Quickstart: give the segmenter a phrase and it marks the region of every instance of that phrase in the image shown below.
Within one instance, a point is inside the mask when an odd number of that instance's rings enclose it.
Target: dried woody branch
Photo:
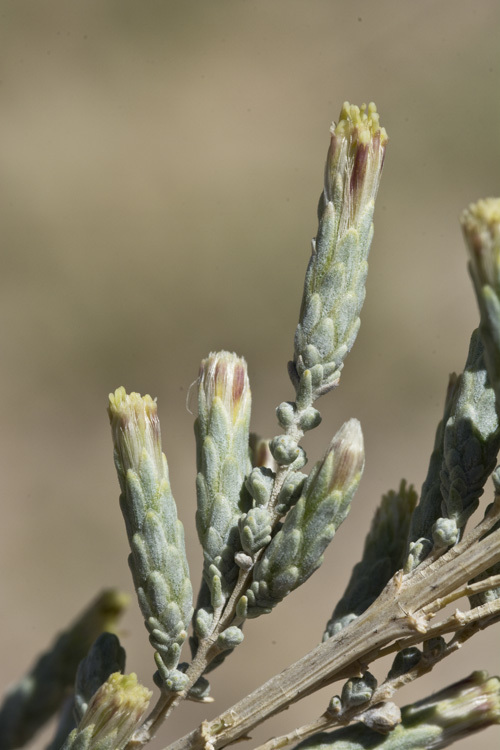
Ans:
[[[207,747],[220,748],[246,735],[250,730],[265,719],[285,709],[307,695],[330,684],[341,677],[347,678],[351,667],[353,676],[358,675],[362,666],[367,665],[386,652],[381,651],[390,643],[417,635],[416,643],[432,637],[443,631],[430,628],[426,608],[434,604],[438,598],[445,597],[490,566],[500,561],[500,529],[484,539],[474,543],[467,537],[423,570],[408,574],[397,573],[374,604],[353,623],[263,685],[257,690],[210,722],[204,722],[202,726],[184,738],[170,745],[168,750],[190,750]],[[485,534],[500,516],[500,507],[498,503],[479,529]],[[479,622],[500,613],[500,601],[496,601],[479,615]],[[458,630],[465,623],[459,615],[447,632]],[[477,531],[470,536],[477,537]]]

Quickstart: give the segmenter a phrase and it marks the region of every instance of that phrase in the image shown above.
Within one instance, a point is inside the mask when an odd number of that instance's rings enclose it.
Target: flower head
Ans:
[[[139,683],[135,674],[123,675],[117,672],[111,675],[92,697],[77,730],[82,731],[92,726],[92,739],[89,750],[105,739],[113,737],[112,747],[116,750],[120,750],[126,745],[141,722],[148,708],[152,692]]]
[[[148,395],[143,396],[134,392],[127,394],[124,388],[120,387],[113,393],[109,395],[109,403],[108,412],[111,424],[114,445],[124,473],[131,469],[136,471],[142,459],[144,451],[152,459],[159,475],[163,473],[163,462],[161,444],[160,422],[157,413],[157,403]]]
[[[357,419],[350,419],[338,430],[331,443],[327,455],[333,455],[333,464],[330,482],[330,490],[347,490],[354,482],[358,482],[364,466],[364,446],[361,425]]]
[[[339,236],[343,235],[350,227],[358,224],[367,207],[373,214],[373,207],[380,181],[388,137],[384,127],[380,126],[378,113],[374,102],[360,107],[344,102],[338,124],[333,123],[330,130],[331,140],[325,170],[324,201],[333,203],[335,209],[339,214]]]
[[[201,363],[199,379],[199,392],[206,407],[209,411],[215,399],[219,399],[234,425],[240,418],[250,411],[251,395],[245,360],[232,353],[222,351],[220,352],[212,353]]]
[[[471,265],[471,273],[476,284],[480,286],[490,285],[498,294],[500,290],[500,198],[488,198],[471,205],[463,212],[461,220],[463,230],[470,253]]]

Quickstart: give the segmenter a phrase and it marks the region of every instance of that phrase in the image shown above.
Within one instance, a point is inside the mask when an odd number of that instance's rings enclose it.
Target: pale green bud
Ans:
[[[311,430],[317,427],[321,423],[322,419],[320,412],[313,407],[309,407],[301,412],[298,422],[299,426],[302,430],[307,431]]]
[[[372,218],[387,144],[387,133],[380,127],[378,114],[374,103],[359,108],[346,102],[342,109],[338,125],[333,124],[331,130],[331,142],[326,163],[324,189],[318,205],[319,226],[306,276],[299,322],[296,330],[294,359],[290,369],[290,375],[299,395],[301,404],[308,405],[317,397],[338,384],[345,357],[354,344],[360,324],[359,315],[364,301],[368,254],[373,234]],[[305,402],[301,379],[310,371],[312,390],[311,399]]]
[[[276,413],[278,421],[281,427],[285,429],[290,427],[295,422],[296,414],[296,408],[294,403],[290,402],[283,402],[276,408]]]
[[[249,427],[251,404],[251,395],[245,360],[234,354],[223,351],[210,354],[208,358],[202,361],[198,385],[198,418],[195,425],[198,473],[197,480],[197,508],[196,521],[199,538],[204,552],[204,577],[212,593],[212,604],[214,608],[221,606],[230,594],[236,581],[239,569],[234,558],[241,549],[237,519],[251,506],[251,499],[245,486],[245,478],[251,471],[249,444]],[[214,569],[218,573],[214,580]]]
[[[122,492],[120,503],[124,517],[131,550],[129,562],[139,603],[152,644],[156,651],[155,660],[166,685],[169,681],[169,671],[176,668],[192,615],[192,591],[185,550],[183,526],[177,516],[177,510],[170,486],[167,462],[161,447],[161,436],[156,402],[147,395],[143,397],[136,393],[127,394],[122,387],[109,396],[109,413],[115,450],[115,462]]]
[[[432,527],[432,538],[436,548],[444,548],[455,545],[459,538],[459,530],[455,519],[447,518],[439,518]]]
[[[225,630],[218,636],[217,643],[218,647],[222,650],[232,650],[243,641],[244,637],[243,633],[240,628],[234,626],[230,626]]]
[[[351,500],[359,484],[364,464],[364,452],[361,428],[358,420],[352,419],[343,425],[333,440],[323,460],[317,463],[303,486],[300,498],[288,513],[282,527],[274,537],[255,567],[252,586],[246,591],[249,616],[257,616],[267,611],[305,581],[322,563],[324,551],[349,511]]]
[[[65,746],[64,750],[77,747],[78,734],[91,735],[90,744],[85,746],[90,750],[97,750],[106,743],[114,750],[123,750],[142,721],[147,711],[152,694],[153,693],[139,683],[135,674],[124,675],[114,672],[93,696],[77,729],[73,732]]]
[[[245,484],[247,489],[252,497],[258,505],[267,505],[270,498],[274,482],[275,474],[271,469],[263,467],[259,467],[253,469],[247,478]]]
[[[299,457],[300,451],[296,440],[288,435],[280,435],[273,438],[270,443],[270,449],[273,456],[279,466],[287,466],[291,464]]]
[[[194,622],[195,632],[199,637],[204,638],[208,636],[212,630],[214,617],[213,612],[214,611],[201,607],[195,612]]]
[[[258,506],[249,510],[246,514],[242,515],[239,521],[239,527],[242,547],[245,552],[252,557],[261,549],[267,546],[271,540],[271,533],[272,529],[270,513],[266,509]]]

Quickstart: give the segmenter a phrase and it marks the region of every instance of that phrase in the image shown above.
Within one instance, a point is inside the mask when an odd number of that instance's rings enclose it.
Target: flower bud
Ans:
[[[331,141],[325,171],[324,201],[333,203],[334,207],[340,209],[339,225],[340,236],[351,227],[356,227],[369,206],[374,203],[378,191],[388,138],[385,129],[380,127],[379,115],[373,102],[360,108],[345,101],[341,112],[338,124],[333,123],[331,127]]]
[[[149,705],[152,692],[139,683],[135,674],[124,675],[114,672],[93,696],[78,727],[77,732],[81,732],[92,727],[92,739],[89,750],[93,750],[102,740],[108,740],[116,750],[121,750],[128,742],[144,717]]]
[[[359,317],[364,300],[368,255],[373,234],[373,213],[383,165],[387,140],[386,130],[380,127],[378,114],[374,104],[359,108],[346,102],[341,112],[339,123],[331,127],[331,141],[326,162],[324,188],[318,206],[319,225],[306,275],[299,321],[296,331],[294,359],[288,369],[302,408],[311,405],[312,401],[338,384],[345,357],[354,344],[360,325]],[[301,382],[310,372],[312,391],[309,401],[303,401],[306,391]]]
[[[351,419],[342,427],[334,438],[323,460],[317,463],[302,487],[301,476],[296,477],[302,494],[287,514],[283,526],[274,536],[255,566],[252,585],[246,592],[249,616],[254,617],[267,612],[292,591],[306,581],[323,562],[323,554],[338,528],[349,512],[351,501],[359,484],[364,463],[363,437],[358,420]]]
[[[246,361],[233,353],[222,351],[215,353],[211,353],[208,358],[202,361],[200,369],[199,382],[199,415],[201,419],[209,419],[209,415],[216,399],[219,399],[226,414],[234,426],[241,418],[244,422],[248,421],[251,402],[251,395],[247,373]]]
[[[288,435],[280,435],[273,438],[270,443],[270,450],[275,460],[279,466],[286,466],[292,464],[299,455],[299,448],[295,439]]]
[[[329,484],[330,491],[339,490],[344,490],[359,478],[364,466],[364,446],[361,425],[357,419],[351,419],[342,426],[333,439],[327,456],[333,456],[333,462],[331,478]]]
[[[157,403],[148,394],[143,397],[139,394],[134,392],[127,394],[124,388],[120,387],[113,393],[109,395],[109,401],[108,412],[110,419],[113,441],[118,460],[121,467],[121,474],[125,476],[129,469],[136,470],[143,458],[144,453],[150,458],[158,476],[163,476],[164,469],[162,456],[160,424],[157,412]]]
[[[238,566],[235,562],[235,556],[241,549],[239,540],[238,519],[250,506],[251,499],[244,484],[245,478],[251,471],[249,444],[249,427],[251,404],[251,395],[245,360],[232,353],[224,351],[210,354],[201,364],[198,386],[198,418],[195,425],[198,473],[196,484],[197,492],[197,509],[196,520],[198,535],[204,551],[204,578],[217,584],[212,590],[212,607],[218,606],[214,599],[223,603],[230,594],[238,576]]]
[[[169,673],[176,668],[192,615],[192,590],[185,550],[183,527],[177,516],[177,511],[169,481],[167,461],[162,452],[160,429],[156,403],[149,395],[142,397],[137,393],[127,394],[122,387],[109,396],[109,413],[115,450],[115,463],[122,492],[120,503],[126,526],[131,552],[129,562],[139,603],[152,644],[156,651],[155,661],[168,689]]]
[[[489,286],[500,294],[500,198],[488,198],[471,205],[463,213],[461,219],[462,227],[469,250],[470,256],[470,268],[473,279],[478,286]]]

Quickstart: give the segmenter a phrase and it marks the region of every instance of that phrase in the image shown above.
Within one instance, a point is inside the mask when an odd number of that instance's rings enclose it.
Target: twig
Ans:
[[[391,642],[406,637],[416,631],[426,637],[429,630],[428,619],[422,612],[423,608],[433,603],[437,598],[444,597],[500,560],[500,529],[472,545],[468,536],[423,571],[418,568],[410,575],[396,574],[377,601],[362,615],[350,625],[328,641],[319,645],[308,654],[218,717],[172,744],[168,750],[192,750],[210,745],[216,748],[230,744],[267,718],[281,711],[310,693],[333,682],[353,663],[375,655]],[[478,528],[468,533],[477,540]],[[465,623],[456,621],[455,630]],[[478,535],[485,533],[484,525]],[[493,525],[496,519],[489,518]]]
[[[482,628],[475,622],[472,626],[468,625],[462,628],[440,653],[424,653],[416,666],[407,672],[391,679],[387,678],[374,692],[370,701],[362,706],[347,710],[335,715],[328,710],[315,720],[301,726],[286,734],[271,739],[254,750],[278,750],[293,743],[307,738],[320,731],[326,730],[340,724],[345,725],[352,721],[363,720],[363,715],[369,710],[390,700],[398,690],[433,670],[435,665],[461,648],[463,644]],[[493,623],[493,619],[488,617],[484,627]]]

